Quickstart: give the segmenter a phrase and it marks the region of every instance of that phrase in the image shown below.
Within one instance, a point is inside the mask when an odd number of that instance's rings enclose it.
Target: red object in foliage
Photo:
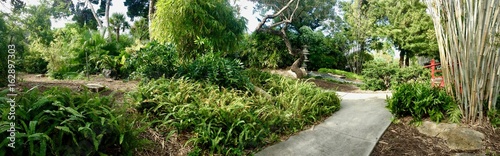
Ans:
[[[440,63],[436,63],[436,62],[433,58],[430,62],[431,64],[423,67],[428,68],[432,69],[431,70],[431,85],[433,86],[438,82],[440,83],[439,87],[444,87],[444,81],[442,76],[435,77],[435,73],[440,72],[442,71],[440,70],[436,70],[436,66],[440,66]]]

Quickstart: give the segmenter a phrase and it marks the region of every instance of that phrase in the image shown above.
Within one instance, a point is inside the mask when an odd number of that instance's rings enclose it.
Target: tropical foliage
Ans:
[[[431,87],[429,83],[405,83],[395,87],[392,96],[387,101],[388,105],[387,106],[391,113],[397,117],[412,116],[414,122],[420,122],[423,118],[428,117],[433,121],[439,122],[447,118],[452,122],[459,122],[461,118],[461,112],[453,98],[447,94],[445,90],[435,87]]]
[[[125,109],[118,109],[114,108],[114,100],[110,97],[101,97],[88,91],[84,91],[80,93],[75,93],[67,88],[55,88],[42,92],[35,88],[33,88],[19,94],[14,102],[16,106],[15,122],[11,122],[11,115],[9,115],[11,108],[10,103],[10,99],[5,98],[9,90],[3,90],[0,94],[2,98],[0,100],[0,116],[3,120],[0,123],[0,129],[4,132],[10,129],[15,129],[15,139],[14,148],[9,147],[10,140],[9,133],[1,133],[0,135],[3,139],[0,143],[0,155],[81,155],[112,154],[129,155],[133,154],[134,149],[141,147],[147,143],[145,140],[138,139],[138,135],[142,132],[147,125],[143,125],[137,115],[125,113]]]
[[[370,61],[364,65],[364,69],[362,73],[364,85],[362,87],[369,90],[386,90],[391,88],[391,87],[410,82],[430,82],[430,70],[424,68],[420,66],[412,66],[405,68],[399,68],[395,63],[389,63],[381,61]]]
[[[340,108],[340,100],[335,93],[323,91],[309,83],[296,81],[255,70],[246,71],[256,85],[264,87],[274,98],[270,99],[259,95],[254,95],[250,92],[225,88],[207,83],[193,81],[186,78],[174,79],[160,79],[141,84],[138,90],[132,94],[135,103],[141,112],[153,114],[155,118],[160,119],[161,123],[156,126],[166,130],[171,130],[177,133],[193,133],[188,142],[198,150],[192,150],[208,154],[242,155],[249,149],[258,148],[278,140],[280,135],[294,133],[303,129],[305,125],[318,121],[323,116],[331,114]],[[256,84],[259,82],[265,82],[265,84]]]
[[[176,44],[178,50],[181,58],[192,58],[207,51],[234,51],[238,44],[238,40],[242,39],[245,28],[245,19],[235,16],[235,9],[230,6],[229,1],[225,0],[208,0],[202,1],[188,0],[184,1],[170,0],[159,0],[156,5],[157,9],[152,25],[152,37],[160,42],[170,42]]]
[[[0,41],[0,50],[4,52],[1,53],[0,54],[0,76],[4,78],[0,80],[0,87],[3,87],[7,85],[7,81],[5,78],[7,77],[8,71],[7,73],[8,65],[8,59],[7,57],[8,53],[4,53],[9,50],[8,49],[8,44],[7,40],[4,40]],[[7,32],[3,30],[7,30],[7,27],[4,20],[2,19],[0,19],[0,36],[7,36]]]

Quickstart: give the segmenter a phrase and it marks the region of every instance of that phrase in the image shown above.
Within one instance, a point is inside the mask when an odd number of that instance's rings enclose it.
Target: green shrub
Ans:
[[[23,70],[28,73],[38,73],[43,74],[47,72],[47,68],[48,62],[45,60],[43,58],[40,54],[28,52],[25,56],[22,61]]]
[[[186,78],[174,79],[166,79],[162,78],[145,83],[141,83],[137,91],[129,94],[137,106],[139,111],[152,114],[154,119],[162,120],[155,128],[162,127],[167,130],[172,128],[181,134],[193,134],[188,142],[194,146],[195,153],[233,155],[241,155],[250,149],[262,147],[277,140],[277,135],[289,134],[300,131],[307,125],[311,124],[336,111],[340,108],[340,101],[335,92],[325,92],[312,84],[279,77],[268,78],[268,73],[253,71],[254,76],[261,78],[257,82],[267,82],[268,90],[273,95],[273,99],[268,99],[262,96],[250,94],[250,92],[224,88],[201,81],[194,81]],[[264,76],[256,76],[261,74]]]
[[[413,66],[404,68],[400,68],[397,64],[380,61],[370,61],[366,63],[365,62],[362,74],[364,84],[361,89],[374,90],[386,90],[394,86],[405,83],[413,81],[422,82],[430,80],[430,72],[429,70],[419,66]]]
[[[254,68],[250,68],[243,71],[243,74],[248,77],[252,84],[262,88],[266,90],[270,89],[273,86],[267,85],[266,85],[268,81],[272,78],[273,79],[278,79],[281,77],[278,75],[272,74],[268,72],[264,72],[259,70],[259,69]]]
[[[423,118],[428,117],[433,121],[439,122],[449,116],[449,120],[453,122],[459,122],[461,113],[458,106],[451,96],[448,95],[445,90],[435,87],[431,87],[430,83],[405,83],[396,87],[393,91],[392,97],[387,99],[388,104],[387,107],[393,115],[397,117],[412,116],[414,121],[421,121]]]
[[[291,65],[294,61],[294,57],[287,52],[286,47],[282,40],[279,36],[266,33],[260,33],[258,32],[246,37],[242,46],[243,47],[241,51],[235,52],[235,54],[230,54],[231,56],[240,60],[244,63],[245,67],[258,68],[285,68]]]
[[[391,86],[396,86],[400,84],[406,83],[410,81],[417,82],[430,82],[430,78],[431,78],[430,74],[430,70],[422,67],[423,66],[411,66],[403,68],[398,68],[397,72],[391,81]]]
[[[363,89],[374,90],[386,90],[391,87],[391,80],[393,76],[397,73],[398,67],[397,65],[385,62],[379,61],[370,61],[366,63],[365,62],[364,67],[362,73],[364,85],[362,87]]]
[[[496,128],[500,127],[500,94],[497,98],[496,107],[498,109],[494,110],[489,110],[488,115],[490,121],[492,125]]]
[[[174,46],[170,44],[161,44],[155,41],[148,43],[148,45],[140,50],[136,55],[131,58],[127,65],[128,68],[132,68],[130,70],[136,69],[136,74],[143,77],[150,78],[158,78],[163,76],[167,77],[171,77],[175,75],[177,71],[178,61],[178,56]]]
[[[500,127],[500,109],[496,109],[498,110],[489,110],[488,113],[488,117],[493,127],[497,128]]]
[[[100,97],[93,93],[86,91],[79,93],[73,93],[70,89],[64,88],[53,88],[42,93],[36,89],[20,93],[16,98],[15,102],[15,119],[10,120],[11,115],[9,115],[11,107],[6,96],[9,90],[5,90],[0,93],[0,115],[2,119],[0,123],[0,131],[5,132],[10,128],[11,120],[15,124],[15,148],[8,147],[10,133],[1,133],[0,151],[0,155],[100,155],[104,154],[111,155],[132,155],[135,149],[145,142],[137,138],[138,135],[144,128],[137,128],[137,122],[135,117],[127,113],[123,110],[112,109],[113,100],[109,97]]]
[[[354,73],[341,70],[335,69],[321,68],[317,71],[323,73],[330,73],[338,75],[342,75],[346,77],[347,79],[351,79],[362,80],[363,78],[363,77]]]
[[[207,53],[190,63],[186,65],[182,66],[178,69],[178,76],[182,76],[187,77],[191,79],[198,80],[203,80],[211,83],[218,86],[234,88],[238,89],[243,90],[247,88],[251,88],[249,79],[242,74],[243,67],[238,60],[231,60],[223,58],[213,53]]]
[[[307,62],[307,69],[310,70],[314,71],[323,68],[344,68],[346,60],[344,58],[346,57],[339,57],[343,55],[336,54],[338,53],[330,54],[319,54],[311,53],[308,57],[309,62]]]

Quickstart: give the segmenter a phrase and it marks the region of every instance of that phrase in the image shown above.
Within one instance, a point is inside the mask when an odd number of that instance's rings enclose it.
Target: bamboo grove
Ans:
[[[499,41],[498,34],[500,30],[499,22],[500,4],[500,0],[455,0],[451,1],[437,0],[426,0],[428,11],[431,14],[434,24],[439,45],[439,50],[443,74],[443,78],[447,92],[453,96],[457,100],[465,123],[474,123],[483,121],[484,113],[490,110],[496,109],[496,104],[500,83],[500,51],[498,45]]]

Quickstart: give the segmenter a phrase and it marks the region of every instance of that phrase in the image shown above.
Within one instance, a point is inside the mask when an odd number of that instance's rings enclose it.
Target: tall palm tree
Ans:
[[[132,27],[131,25],[130,31],[133,37],[138,38],[140,40],[149,39],[149,33],[148,20],[146,18],[142,18],[140,19],[135,21],[133,25]]]
[[[125,31],[125,29],[130,28],[130,26],[128,22],[127,22],[125,17],[124,14],[118,13],[113,13],[111,17],[109,23],[110,21],[111,28],[115,31],[116,35],[117,42],[118,40],[119,42],[120,33],[120,29],[121,31]]]

